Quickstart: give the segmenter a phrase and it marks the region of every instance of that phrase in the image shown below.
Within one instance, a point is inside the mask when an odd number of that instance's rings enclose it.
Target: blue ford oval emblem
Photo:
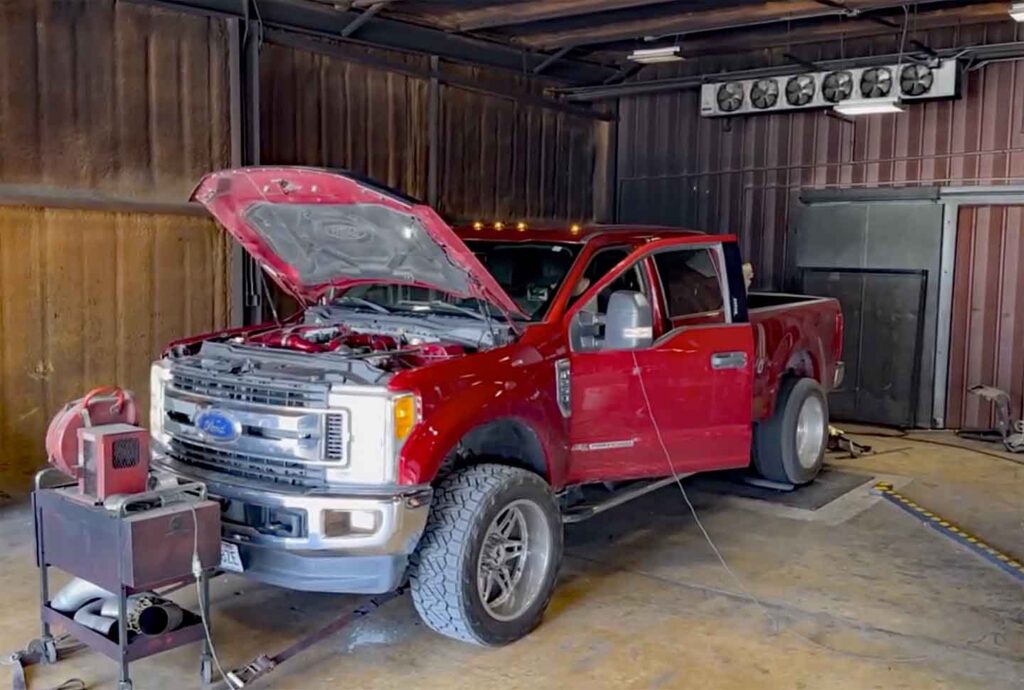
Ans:
[[[240,424],[228,414],[216,409],[207,409],[200,412],[195,419],[195,425],[208,440],[220,442],[229,442],[237,440],[240,435]]]

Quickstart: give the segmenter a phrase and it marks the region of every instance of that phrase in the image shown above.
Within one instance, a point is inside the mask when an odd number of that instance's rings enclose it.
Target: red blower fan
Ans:
[[[80,493],[94,500],[104,501],[110,495],[142,492],[147,489],[149,462],[149,436],[147,430],[137,426],[138,410],[132,393],[116,387],[95,388],[85,396],[66,404],[50,423],[46,437],[46,449],[50,464],[77,480]]]

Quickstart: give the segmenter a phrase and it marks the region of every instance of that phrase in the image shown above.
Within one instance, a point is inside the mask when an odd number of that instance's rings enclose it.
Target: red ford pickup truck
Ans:
[[[202,480],[223,506],[222,566],[280,586],[305,590],[370,593],[388,591],[408,580],[417,610],[430,628],[459,639],[491,646],[516,640],[538,624],[551,596],[562,556],[563,526],[659,486],[675,475],[750,466],[769,480],[799,484],[812,480],[821,467],[827,436],[827,393],[841,378],[842,319],[836,300],[746,292],[736,239],[662,227],[536,227],[479,223],[453,230],[430,207],[349,174],[306,168],[250,168],[209,174],[193,194],[302,309],[284,321],[190,338],[171,344],[152,370],[151,422],[157,465],[165,480]]]

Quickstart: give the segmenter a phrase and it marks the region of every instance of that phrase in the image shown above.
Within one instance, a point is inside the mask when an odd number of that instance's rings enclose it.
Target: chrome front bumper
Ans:
[[[297,590],[354,593],[382,593],[398,587],[405,575],[408,557],[416,547],[425,526],[432,496],[430,487],[389,487],[377,490],[367,487],[338,488],[337,493],[288,493],[258,486],[251,482],[236,482],[236,478],[183,466],[171,458],[154,458],[154,468],[161,476],[204,482],[211,498],[222,502],[222,538],[238,546],[246,576],[272,584]],[[327,523],[328,510],[335,517],[349,515],[375,516],[370,527],[358,533],[335,535]],[[291,530],[276,530],[245,518],[256,514],[270,516],[267,521],[274,525],[274,515],[284,516]]]

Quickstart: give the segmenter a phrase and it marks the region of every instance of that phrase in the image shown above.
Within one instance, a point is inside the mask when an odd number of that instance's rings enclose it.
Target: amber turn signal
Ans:
[[[404,440],[411,432],[417,421],[417,406],[415,397],[411,394],[401,396],[394,399],[393,404],[394,430],[395,438],[399,440]]]

